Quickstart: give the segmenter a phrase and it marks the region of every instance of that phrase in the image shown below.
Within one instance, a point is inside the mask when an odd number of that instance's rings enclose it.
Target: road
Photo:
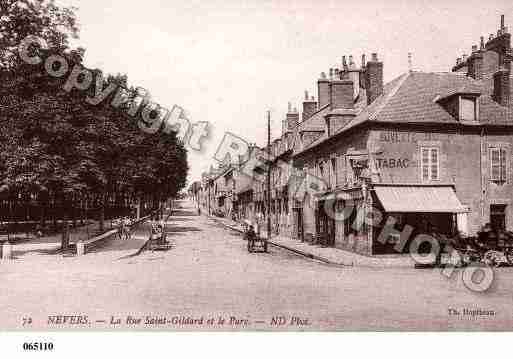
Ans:
[[[320,263],[274,247],[266,254],[249,254],[240,236],[203,216],[197,216],[192,203],[182,202],[183,208],[172,215],[166,223],[166,231],[174,246],[167,252],[144,252],[138,256],[133,256],[148,234],[148,225],[141,227],[136,234],[137,240],[127,242],[116,240],[90,254],[80,257],[54,255],[42,253],[26,253],[9,263],[0,263],[0,329],[31,329],[74,330],[106,329],[153,330],[445,330],[513,329],[513,269],[498,269],[493,287],[486,293],[471,292],[463,284],[459,274],[448,280],[436,270],[389,268],[340,267]],[[465,309],[493,311],[494,315],[463,315]],[[449,315],[450,308],[459,311],[460,315]]]

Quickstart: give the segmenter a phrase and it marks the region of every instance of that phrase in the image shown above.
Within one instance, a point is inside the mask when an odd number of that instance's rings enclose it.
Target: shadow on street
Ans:
[[[171,217],[182,216],[189,217],[194,216],[198,216],[198,213],[195,211],[183,209],[176,209],[174,210],[173,210],[170,219]]]
[[[203,230],[199,228],[192,226],[176,226],[170,225],[171,228],[167,228],[166,231],[168,235],[173,235],[174,233],[191,232],[200,232]]]

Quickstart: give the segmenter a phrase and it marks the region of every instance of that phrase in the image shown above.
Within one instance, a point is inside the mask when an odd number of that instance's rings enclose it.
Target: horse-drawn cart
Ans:
[[[266,238],[260,236],[255,232],[253,224],[248,221],[243,222],[244,230],[244,239],[247,240],[247,246],[248,252],[252,253],[259,252],[267,252],[268,244]]]
[[[500,266],[509,266],[513,265],[513,233],[508,231],[492,229],[488,223],[481,230],[476,237],[470,237],[460,241],[454,247],[458,252],[460,256],[460,265],[468,265],[472,263],[481,262],[489,266],[497,267]]]
[[[148,249],[152,251],[159,250],[167,250],[171,249],[172,245],[167,239],[167,234],[165,230],[165,227],[163,223],[157,223],[156,221],[151,224],[150,239],[148,243]]]

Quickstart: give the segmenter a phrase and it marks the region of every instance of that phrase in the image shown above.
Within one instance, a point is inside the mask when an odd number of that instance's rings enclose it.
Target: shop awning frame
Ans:
[[[389,213],[461,213],[468,212],[468,207],[463,206],[457,196],[453,185],[449,185],[397,184],[374,184],[373,190],[385,211]]]

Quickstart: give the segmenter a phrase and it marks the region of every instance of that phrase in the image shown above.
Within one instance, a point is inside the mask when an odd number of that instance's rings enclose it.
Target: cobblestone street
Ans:
[[[114,240],[93,252],[81,257],[68,256],[31,252],[20,254],[15,261],[0,263],[0,281],[2,285],[0,300],[0,328],[5,329],[136,329],[187,330],[199,328],[206,330],[276,329],[281,330],[348,330],[397,329],[405,330],[508,329],[513,323],[513,271],[507,268],[497,270],[494,287],[488,293],[474,293],[465,288],[458,273],[451,279],[444,278],[438,270],[425,270],[405,268],[388,268],[344,267],[320,263],[271,246],[268,254],[249,254],[240,235],[203,216],[198,217],[191,202],[182,202],[183,208],[173,213],[166,224],[166,230],[173,247],[168,251],[143,252],[140,256],[134,256],[148,236],[148,225],[141,226],[135,234],[137,240],[129,241]],[[48,316],[87,316],[87,321],[76,324],[61,324]],[[494,310],[495,316],[474,316],[462,314],[464,309]],[[127,323],[127,316],[142,318],[141,324]],[[449,309],[459,310],[461,315],[448,315]],[[23,326],[23,318],[31,318],[33,323]],[[206,325],[207,318],[216,318],[215,324]],[[162,317],[166,317],[166,324],[157,324]],[[219,316],[225,319],[223,325],[218,322]],[[203,317],[203,322],[190,322]],[[154,319],[145,324],[147,316]],[[281,324],[280,316],[284,317],[285,325]]]

